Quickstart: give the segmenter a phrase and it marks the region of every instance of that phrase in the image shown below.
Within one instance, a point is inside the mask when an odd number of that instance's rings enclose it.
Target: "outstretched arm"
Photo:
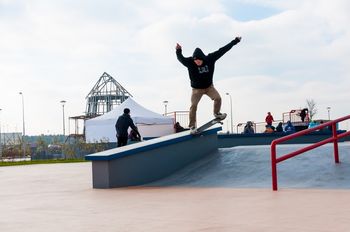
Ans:
[[[221,57],[227,52],[235,45],[241,41],[241,37],[237,37],[228,44],[216,51],[212,53],[208,54],[208,58],[209,57],[215,61],[219,59]]]
[[[182,47],[181,45],[177,43],[176,46],[176,52],[177,58],[184,66],[188,67],[189,64],[191,60],[191,58],[187,58],[182,55]]]

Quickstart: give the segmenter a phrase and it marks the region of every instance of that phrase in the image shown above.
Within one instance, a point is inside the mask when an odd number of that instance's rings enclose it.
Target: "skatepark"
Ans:
[[[1,47],[0,158],[0,232],[266,232],[350,232],[350,141],[349,84],[350,26],[350,1],[339,0],[329,1],[216,0],[212,1],[4,1],[0,2]],[[222,125],[217,123],[202,131],[197,129],[215,118],[221,119]]]
[[[344,206],[350,199],[349,191],[350,161],[350,143],[339,143],[340,164],[334,164],[331,145],[326,145],[289,160],[279,165],[279,191],[271,191],[270,146],[245,146],[230,148],[222,148],[203,158],[168,177],[142,186],[106,189],[92,189],[91,163],[35,165],[6,167],[0,169],[1,202],[0,215],[0,231],[164,231],[347,231],[349,227],[350,208]],[[280,152],[288,152],[302,145],[282,145]]]
[[[252,135],[230,134],[216,134],[221,128],[211,128],[196,136],[183,132],[163,136],[164,126],[155,126],[160,137],[121,148],[116,148],[89,155],[87,159],[91,162],[0,167],[0,231],[10,232],[15,231],[61,231],[232,231],[348,231],[350,211],[344,204],[349,201],[350,175],[349,141],[339,143],[340,164],[335,164],[333,154],[333,146],[328,144],[282,163],[278,165],[279,191],[272,191],[270,145],[262,145],[287,134],[256,134]],[[286,144],[278,147],[278,153],[287,153],[305,146],[300,144]],[[313,143],[332,133],[317,133],[307,138],[301,136],[301,142]],[[110,136],[115,136],[113,127],[109,126],[112,131]],[[102,127],[101,131],[106,132]]]

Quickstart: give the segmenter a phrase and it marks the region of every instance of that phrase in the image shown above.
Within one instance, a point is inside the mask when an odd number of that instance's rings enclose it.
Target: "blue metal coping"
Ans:
[[[211,129],[206,130],[198,135],[191,135],[189,131],[186,131],[157,138],[146,141],[139,143],[131,144],[127,146],[112,149],[92,154],[85,156],[85,160],[98,161],[107,161],[143,152],[170,145],[189,140],[202,135],[208,135],[215,134],[223,128],[221,127],[216,127]]]
[[[248,137],[246,138],[253,137],[264,137],[285,136],[291,134],[293,134],[289,132],[276,132],[272,133],[264,133],[246,134],[218,134],[218,139],[229,138],[237,138]],[[303,135],[305,136],[324,135],[329,135],[333,133],[330,131],[315,131],[308,134]],[[337,134],[340,134],[346,132],[345,130],[339,130],[338,129]]]

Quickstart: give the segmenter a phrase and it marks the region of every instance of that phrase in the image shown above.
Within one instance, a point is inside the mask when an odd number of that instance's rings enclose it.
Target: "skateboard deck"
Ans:
[[[220,124],[224,124],[223,123],[222,121],[225,119],[221,119],[216,118],[212,119],[212,120],[197,128],[197,130],[193,133],[191,134],[199,134],[203,132],[205,130],[218,123]]]

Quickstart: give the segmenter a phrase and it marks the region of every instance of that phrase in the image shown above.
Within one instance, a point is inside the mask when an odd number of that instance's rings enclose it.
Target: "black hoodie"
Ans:
[[[129,114],[124,113],[124,114],[119,117],[115,125],[115,128],[117,133],[117,137],[128,137],[128,128],[130,127],[138,133],[139,133],[136,126],[134,124],[132,119]]]
[[[215,67],[215,62],[235,45],[240,41],[236,39],[228,44],[216,51],[211,53],[206,56],[200,48],[196,48],[194,52],[192,57],[184,57],[182,54],[182,49],[177,49],[176,52],[177,58],[182,64],[188,68],[189,75],[191,82],[191,87],[198,89],[204,89],[210,87],[213,83],[213,75]],[[194,61],[194,57],[203,60],[203,64],[201,66],[197,66]]]

